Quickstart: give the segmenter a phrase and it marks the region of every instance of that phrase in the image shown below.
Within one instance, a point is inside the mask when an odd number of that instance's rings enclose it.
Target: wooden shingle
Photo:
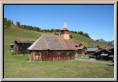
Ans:
[[[40,38],[35,41],[28,49],[29,50],[75,50],[75,47],[72,40],[71,39],[67,40],[62,37],[63,36],[58,36],[51,34],[43,34]]]

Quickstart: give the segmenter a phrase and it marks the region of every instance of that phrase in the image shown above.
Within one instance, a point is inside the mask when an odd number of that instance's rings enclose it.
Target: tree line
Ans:
[[[13,25],[17,27],[18,28],[29,30],[31,30],[41,32],[54,32],[54,34],[58,35],[58,32],[62,31],[59,29],[40,29],[40,27],[38,27],[27,25],[21,25],[19,21],[16,22],[16,26],[13,22],[14,21],[9,20],[6,18],[4,18],[4,28],[8,28],[12,26],[10,25]],[[73,33],[82,35],[88,38],[89,38],[91,37],[87,34],[89,33],[85,33],[81,31],[77,32],[78,31],[69,31]],[[71,36],[72,38],[72,35]]]
[[[9,20],[6,18],[4,18],[3,22],[4,20],[3,24],[4,22],[4,28],[12,27],[10,26],[15,24],[13,24],[13,21]]]

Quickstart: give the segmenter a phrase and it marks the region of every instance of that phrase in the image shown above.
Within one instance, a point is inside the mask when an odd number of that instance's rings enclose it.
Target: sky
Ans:
[[[84,33],[88,33],[91,38],[95,40],[98,39],[103,39],[107,41],[115,40],[114,39],[114,6],[112,5],[4,5],[4,17],[11,20],[16,24],[17,20],[18,22],[19,20],[20,24],[30,25],[34,26],[39,27],[42,29],[62,29],[65,21],[68,28],[68,30],[75,31],[83,31]]]

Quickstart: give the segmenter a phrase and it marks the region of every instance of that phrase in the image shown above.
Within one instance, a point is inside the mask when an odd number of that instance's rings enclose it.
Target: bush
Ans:
[[[16,55],[16,52],[14,51],[10,52],[13,54],[11,55]]]

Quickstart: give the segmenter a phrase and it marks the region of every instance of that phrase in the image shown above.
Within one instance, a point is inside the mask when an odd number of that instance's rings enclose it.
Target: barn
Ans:
[[[30,52],[26,49],[31,45],[33,45],[31,44],[35,41],[29,41],[19,40],[15,40],[11,45],[10,43],[10,48],[11,52],[13,52],[18,55],[25,54],[29,54]]]
[[[71,60],[75,58],[75,47],[73,42],[70,38],[69,36],[69,32],[65,23],[63,29],[60,34],[60,35],[57,36],[52,34],[44,34],[31,45],[28,49],[31,53],[30,56],[30,61],[51,61],[66,60]]]

